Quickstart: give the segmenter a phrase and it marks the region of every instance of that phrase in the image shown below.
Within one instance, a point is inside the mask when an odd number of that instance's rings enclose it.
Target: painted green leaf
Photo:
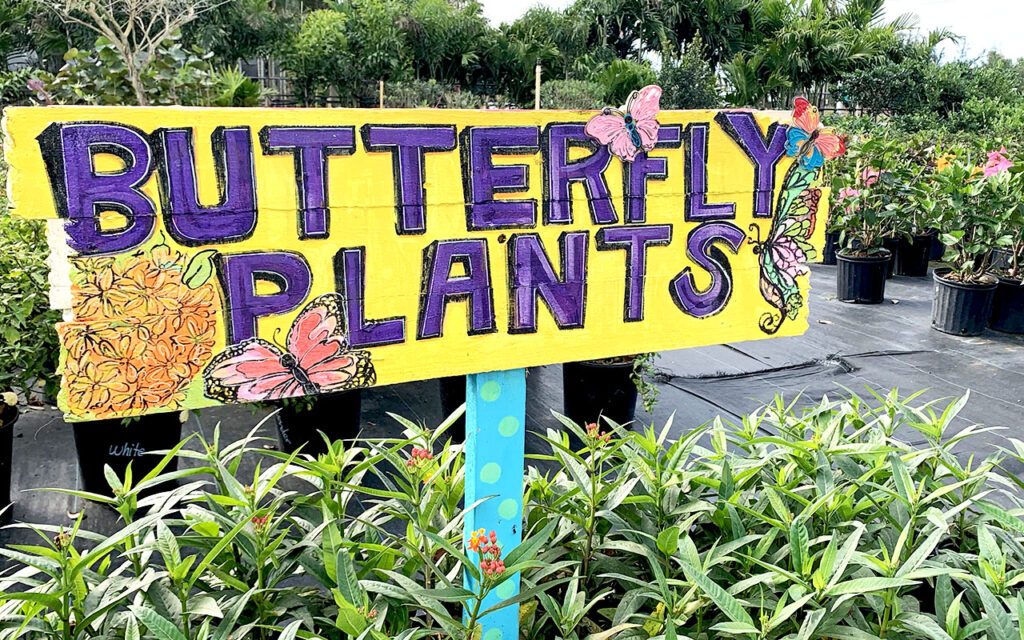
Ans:
[[[215,269],[214,262],[218,253],[215,249],[207,249],[197,253],[192,257],[187,266],[182,277],[183,283],[190,289],[195,289],[205,284],[212,276]]]

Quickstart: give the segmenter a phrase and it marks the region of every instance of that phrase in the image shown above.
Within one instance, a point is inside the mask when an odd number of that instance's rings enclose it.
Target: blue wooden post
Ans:
[[[494,496],[466,514],[464,540],[468,540],[470,532],[482,528],[489,532],[495,531],[505,554],[521,543],[525,431],[526,369],[467,375],[466,423],[465,505],[470,505],[484,497]],[[482,640],[518,640],[519,606],[513,604],[482,619]],[[518,594],[520,577],[516,574],[485,598],[483,609]],[[477,587],[468,574],[465,578],[467,588],[475,591]]]

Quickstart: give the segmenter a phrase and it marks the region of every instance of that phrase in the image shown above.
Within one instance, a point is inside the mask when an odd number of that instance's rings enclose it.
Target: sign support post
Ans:
[[[466,414],[466,430],[465,505],[471,505],[482,498],[491,497],[466,513],[464,542],[474,530],[494,531],[505,553],[519,546],[522,537],[524,452],[525,447],[526,369],[513,370],[467,375]],[[518,638],[519,620],[519,605],[511,605],[483,618],[481,640],[514,640]],[[483,603],[484,610],[519,593],[520,577],[515,574],[490,593]],[[466,588],[476,592],[480,587],[466,574]]]

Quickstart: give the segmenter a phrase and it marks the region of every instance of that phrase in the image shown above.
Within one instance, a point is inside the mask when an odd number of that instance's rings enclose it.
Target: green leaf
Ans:
[[[366,607],[366,597],[357,577],[351,555],[346,551],[342,549],[337,553],[336,576],[339,591],[344,599],[351,604],[357,607]]]
[[[684,563],[682,568],[688,580],[698,586],[718,607],[731,621],[745,624],[751,627],[755,626],[753,620],[744,609],[741,603],[720,586],[688,563]]]
[[[657,546],[659,550],[667,556],[672,556],[678,549],[680,529],[676,526],[672,526],[667,528],[660,533],[657,538]]]
[[[196,289],[205,284],[212,276],[215,271],[214,261],[218,254],[217,250],[212,249],[208,249],[198,252],[193,256],[183,272],[182,281],[189,289]]]
[[[723,622],[710,627],[710,630],[732,635],[738,635],[751,634],[755,635],[759,634],[759,630],[755,627],[746,623],[730,622]]]
[[[151,609],[146,607],[132,605],[130,608],[131,612],[148,628],[151,633],[161,640],[188,640],[186,637],[174,624]]]
[[[985,618],[988,622],[988,629],[990,640],[1018,640],[1018,635],[1015,631],[1012,620],[1003,605],[980,578],[974,576],[973,581],[984,608]]]
[[[961,602],[964,594],[961,592],[952,600],[950,605],[945,614],[945,627],[947,632],[950,636],[955,638],[959,636]]]
[[[801,575],[805,575],[809,564],[809,534],[804,522],[804,518],[798,518],[791,524],[789,533],[790,553],[794,572]]]
[[[916,581],[898,578],[876,577],[870,577],[866,578],[858,578],[839,583],[826,589],[825,595],[830,596],[849,594],[857,594],[916,585]]]

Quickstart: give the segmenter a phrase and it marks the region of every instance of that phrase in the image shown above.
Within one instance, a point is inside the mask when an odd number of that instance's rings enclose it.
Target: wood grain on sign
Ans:
[[[807,261],[822,243],[827,192],[819,186],[819,170],[804,168],[785,152],[789,121],[778,111],[661,111],[656,148],[626,163],[586,137],[583,127],[596,112],[520,111],[45,107],[7,109],[4,123],[12,202],[16,215],[62,221],[51,230],[53,305],[71,310],[59,329],[63,345],[61,406],[72,419],[95,419],[310,394],[429,378],[802,333],[806,327]]]

